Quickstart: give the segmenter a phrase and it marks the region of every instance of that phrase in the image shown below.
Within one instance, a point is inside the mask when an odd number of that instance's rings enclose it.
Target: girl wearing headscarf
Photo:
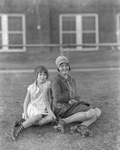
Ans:
[[[99,118],[101,114],[101,110],[99,108],[93,107],[90,104],[80,100],[80,96],[79,96],[77,91],[76,82],[74,78],[69,75],[69,73],[71,69],[68,59],[64,56],[59,56],[56,60],[55,62],[57,67],[58,72],[57,76],[55,76],[51,83],[52,97],[52,104],[54,113],[59,119],[58,126],[59,130],[63,133],[65,132],[65,126],[73,122],[79,122],[80,124],[81,129],[85,129]]]

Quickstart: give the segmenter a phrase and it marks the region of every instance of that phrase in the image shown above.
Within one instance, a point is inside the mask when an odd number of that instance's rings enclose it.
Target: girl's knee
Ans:
[[[52,116],[48,116],[48,118],[47,119],[52,122],[54,119]]]
[[[97,120],[99,118],[102,112],[101,111],[99,108],[95,108],[94,110],[93,108],[91,109],[86,112],[85,113],[87,119],[90,119],[94,117],[97,117]]]
[[[42,115],[37,115],[31,118],[31,120],[33,125],[38,121],[42,119]]]
[[[101,111],[99,108],[95,108],[95,112],[98,119],[100,117],[102,112]]]
[[[31,119],[32,124],[33,126],[36,122],[36,119],[34,118]]]
[[[53,120],[52,116],[48,116],[44,118],[43,118],[39,121],[39,125],[42,125],[52,122]]]
[[[96,113],[94,109],[92,108],[86,112],[85,113],[87,119],[90,119],[94,117]]]

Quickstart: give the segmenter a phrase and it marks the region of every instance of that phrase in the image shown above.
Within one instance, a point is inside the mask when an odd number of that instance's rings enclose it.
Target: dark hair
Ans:
[[[71,68],[69,64],[67,62],[66,64],[68,64],[69,68],[69,72],[71,69]],[[57,69],[58,72],[60,72],[59,67]],[[61,62],[60,66],[62,64]]]
[[[34,72],[36,76],[37,79],[38,73],[44,72],[46,75],[48,80],[49,74],[49,73],[46,67],[42,66],[37,66],[34,71]]]
[[[60,72],[59,68],[57,68],[57,71]],[[69,65],[69,70],[70,72],[71,68]]]

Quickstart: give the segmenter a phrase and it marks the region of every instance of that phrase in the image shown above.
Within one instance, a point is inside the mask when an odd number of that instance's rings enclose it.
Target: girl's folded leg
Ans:
[[[38,121],[42,119],[42,115],[41,114],[37,114],[39,115],[36,115],[32,117],[31,117],[24,122],[23,123],[23,127],[26,128],[27,128],[33,125]]]
[[[93,123],[99,118],[101,114],[101,110],[98,108],[92,109],[93,113],[94,112],[94,116],[92,118],[81,123],[81,125],[85,125],[87,127],[91,125]],[[89,117],[90,113],[89,110],[87,113],[89,114],[87,114]],[[93,111],[93,110],[94,110],[95,111]]]

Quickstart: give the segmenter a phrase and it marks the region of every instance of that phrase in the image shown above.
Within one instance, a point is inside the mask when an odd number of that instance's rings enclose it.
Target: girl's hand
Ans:
[[[53,120],[56,120],[56,117],[53,112],[50,112],[49,115],[52,116]]]
[[[69,105],[70,103],[71,105],[78,102],[74,99],[72,99],[69,101]]]

